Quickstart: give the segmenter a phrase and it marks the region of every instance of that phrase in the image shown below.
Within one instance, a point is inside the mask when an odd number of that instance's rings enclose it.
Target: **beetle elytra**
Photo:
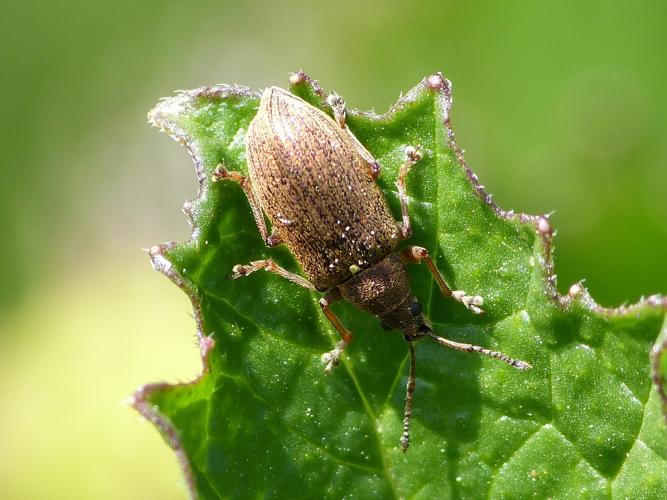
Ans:
[[[323,312],[341,337],[334,349],[322,356],[327,373],[339,363],[343,351],[353,337],[331,309],[331,304],[345,299],[360,309],[378,316],[384,329],[401,331],[409,346],[410,368],[406,392],[401,448],[407,451],[410,441],[410,423],[416,378],[413,340],[427,337],[446,347],[465,352],[476,352],[501,360],[518,369],[532,368],[529,364],[479,346],[451,341],[435,334],[423,314],[421,306],[412,293],[405,263],[425,263],[443,294],[460,302],[473,313],[482,314],[483,297],[449,288],[425,248],[412,245],[397,251],[400,242],[412,236],[406,191],[406,175],[421,160],[423,153],[419,147],[405,147],[405,160],[399,170],[397,185],[401,209],[401,221],[396,221],[376,181],[381,166],[347,128],[344,101],[334,93],[326,100],[333,110],[334,118],[287,91],[277,87],[270,87],[263,93],[258,111],[248,127],[246,143],[248,177],[218,165],[213,175],[214,180],[228,179],[239,183],[247,197],[259,232],[269,247],[284,243],[299,263],[306,278],[282,268],[270,259],[235,265],[230,278],[236,279],[261,269],[277,274],[307,289],[325,293],[319,302]],[[271,233],[264,218],[270,221]]]

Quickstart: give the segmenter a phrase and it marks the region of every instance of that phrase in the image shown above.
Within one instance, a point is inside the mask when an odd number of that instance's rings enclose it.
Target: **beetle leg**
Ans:
[[[238,264],[233,267],[232,274],[228,277],[231,279],[236,279],[250,274],[261,269],[274,273],[298,285],[310,290],[317,291],[314,285],[304,278],[294,273],[290,272],[278,265],[271,259],[267,259],[265,260],[253,261],[247,265]]]
[[[258,229],[262,238],[268,247],[274,247],[282,242],[279,236],[273,232],[269,235],[262,210],[254,195],[251,182],[249,178],[236,171],[229,171],[220,163],[214,171],[212,175],[212,180],[216,182],[224,179],[228,179],[238,183],[245,193],[249,203]]]
[[[331,107],[334,114],[335,121],[338,123],[341,128],[346,129],[346,109],[345,102],[339,95],[332,91],[327,98],[327,104]]]
[[[401,207],[402,217],[402,221],[400,224],[400,230],[402,239],[406,239],[410,237],[412,232],[408,208],[408,201],[406,193],[406,178],[412,166],[423,157],[420,147],[407,146],[405,153],[405,162],[401,165],[396,183]]]
[[[417,246],[409,246],[402,250],[399,255],[404,261],[416,263],[424,261],[439,287],[444,296],[451,297],[460,302],[468,309],[476,314],[482,314],[483,310],[479,306],[483,305],[483,297],[476,295],[475,296],[467,295],[464,291],[458,290],[452,291],[447,285],[425,248]]]
[[[342,352],[347,345],[352,339],[352,335],[329,307],[332,303],[343,300],[343,298],[338,288],[334,288],[320,299],[319,303],[322,310],[325,315],[340,335],[341,339],[336,345],[334,349],[322,355],[322,361],[326,363],[325,372],[330,373],[333,368],[339,364]]]
[[[327,99],[327,103],[331,107],[334,114],[334,119],[345,132],[351,140],[361,157],[366,161],[369,166],[372,178],[375,179],[379,176],[381,168],[380,164],[375,159],[367,149],[363,146],[346,125],[346,118],[347,114],[344,100],[334,92],[331,92]]]

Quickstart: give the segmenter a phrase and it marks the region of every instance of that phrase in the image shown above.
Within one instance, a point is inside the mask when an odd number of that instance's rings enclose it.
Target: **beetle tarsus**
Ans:
[[[476,295],[467,295],[465,291],[460,290],[456,290],[451,292],[451,297],[460,302],[469,310],[475,314],[481,315],[484,312],[479,306],[483,305],[484,301],[483,297]]]
[[[238,183],[243,187],[249,182],[247,177],[239,172],[235,171],[230,171],[225,168],[223,164],[218,164],[211,175],[211,181],[216,182],[223,180],[228,179]]]
[[[321,358],[326,365],[324,370],[327,374],[331,372],[333,368],[339,364],[342,352],[352,339],[352,335],[333,312],[330,307],[332,303],[344,300],[338,288],[334,288],[318,301],[322,311],[341,337],[341,340],[338,342],[333,350],[323,354]]]
[[[346,128],[346,109],[345,102],[339,95],[332,91],[327,98],[327,104],[331,107],[334,114],[334,117],[339,126],[344,129]]]
[[[238,264],[233,267],[232,272],[228,277],[228,279],[237,279],[246,276],[255,270],[257,270],[252,268],[252,265],[245,266],[245,265]]]
[[[265,240],[265,244],[269,247],[274,247],[282,243],[283,243],[282,238],[278,235],[277,234],[272,232]]]
[[[330,374],[333,369],[340,364],[340,358],[342,353],[347,344],[349,343],[344,340],[342,340],[337,343],[335,348],[332,350],[321,355],[321,359],[324,364],[325,362],[325,373]]]
[[[228,178],[229,171],[221,164],[218,164],[214,170],[211,175],[211,179],[213,182],[217,182],[223,179]]]

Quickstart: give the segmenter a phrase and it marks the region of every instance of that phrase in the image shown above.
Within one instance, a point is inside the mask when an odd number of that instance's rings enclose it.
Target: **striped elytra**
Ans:
[[[343,282],[352,276],[354,270],[371,267],[390,253],[398,243],[399,229],[367,162],[347,132],[325,113],[286,91],[272,86],[264,92],[257,114],[249,126],[247,137],[247,157],[249,173],[255,195],[270,221],[275,234],[285,243],[302,267],[304,273],[318,290],[325,290]]]

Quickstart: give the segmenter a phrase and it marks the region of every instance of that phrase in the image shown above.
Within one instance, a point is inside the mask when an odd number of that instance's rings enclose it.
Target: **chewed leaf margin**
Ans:
[[[209,355],[216,342],[204,331],[202,313],[196,289],[171,263],[166,254],[179,247],[196,244],[200,229],[197,222],[198,208],[206,197],[210,184],[199,147],[179,125],[174,118],[201,99],[218,100],[233,98],[259,100],[260,93],[244,86],[232,85],[217,85],[178,92],[176,96],[164,99],[149,113],[149,122],[183,145],[192,157],[199,183],[199,191],[194,201],[185,203],[183,209],[192,224],[191,238],[184,243],[170,242],[153,246],[148,252],[154,268],[166,276],[187,294],[192,304],[202,362],[201,374],[193,381],[183,384],[148,384],[138,389],[131,399],[131,405],[148,420],[154,424],[175,453],[183,472],[188,491],[193,498],[197,494],[192,469],[175,426],[151,402],[151,395],[156,392],[186,385],[196,385],[210,369]],[[425,78],[403,96],[383,115],[348,109],[350,117],[361,116],[376,121],[388,121],[397,113],[417,100],[424,93],[435,93],[447,138],[447,146],[454,152],[460,166],[465,172],[473,190],[499,217],[523,225],[530,225],[540,238],[542,255],[538,263],[542,270],[545,291],[556,307],[565,310],[578,301],[590,311],[601,316],[629,315],[647,308],[655,308],[667,311],[667,297],[656,295],[641,299],[637,304],[611,309],[598,306],[581,282],[573,284],[565,296],[557,291],[553,259],[553,231],[547,214],[535,215],[503,210],[493,201],[465,160],[463,151],[458,145],[451,125],[452,85],[440,72]],[[653,381],[662,401],[663,415],[667,420],[667,326],[663,325],[661,332],[651,354]],[[290,76],[290,91],[328,112],[325,93],[317,82],[300,70]]]

